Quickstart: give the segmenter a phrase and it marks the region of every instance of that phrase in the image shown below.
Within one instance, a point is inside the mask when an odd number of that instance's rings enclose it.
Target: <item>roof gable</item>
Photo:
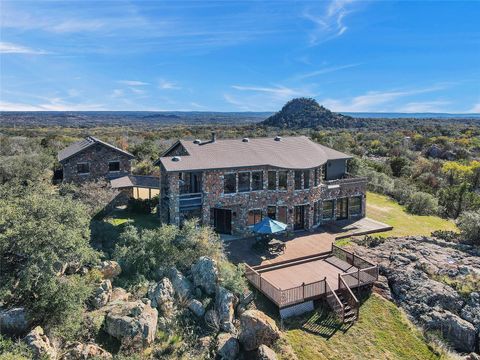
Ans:
[[[121,149],[101,140],[92,136],[88,136],[88,137],[78,142],[72,144],[66,148],[60,151],[57,156],[59,162],[63,162],[87,149],[96,144],[107,147],[124,155],[133,159],[136,156],[126,151]]]

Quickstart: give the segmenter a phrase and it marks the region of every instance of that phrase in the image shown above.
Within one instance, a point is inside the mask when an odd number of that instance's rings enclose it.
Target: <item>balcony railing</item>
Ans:
[[[345,174],[342,178],[338,179],[328,180],[324,181],[324,184],[328,186],[335,185],[340,185],[338,186],[345,185],[359,183],[367,183],[368,180],[367,177],[353,177],[353,176],[349,174]]]
[[[179,205],[180,211],[184,210],[188,210],[197,209],[201,207],[203,202],[203,197],[202,193],[189,193],[185,194],[180,194],[179,197]]]

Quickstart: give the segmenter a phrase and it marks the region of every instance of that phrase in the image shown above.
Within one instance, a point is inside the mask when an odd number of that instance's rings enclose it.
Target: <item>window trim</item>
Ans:
[[[252,227],[256,225],[258,223],[263,220],[263,212],[261,208],[251,208],[253,209],[249,209],[247,213],[247,225],[248,227]],[[255,213],[254,216],[254,224],[249,224],[249,214],[250,212],[254,212],[257,211],[260,213],[260,220],[257,222],[255,222]]]
[[[322,205],[321,220],[331,220],[335,218],[334,214],[336,205],[335,199],[327,199],[329,200],[324,200],[322,201]],[[324,204],[327,202],[331,202],[332,205],[330,217],[324,217],[324,212],[325,208]]]
[[[237,193],[242,193],[251,192],[252,190],[252,185],[251,187],[252,179],[251,171],[240,171],[238,172],[237,173]],[[240,190],[240,175],[243,174],[248,174],[249,184],[248,189],[246,190]]]
[[[111,173],[117,173],[121,172],[121,161],[119,160],[110,160],[112,161],[108,161],[108,165],[109,167],[108,172]],[[110,168],[110,164],[112,163],[118,163],[118,170],[111,171]]]
[[[252,170],[254,171],[250,171],[250,186],[251,192],[262,191],[264,190],[264,181],[263,177],[264,173],[263,170]],[[258,189],[254,189],[253,186],[253,177],[254,173],[260,173],[261,178],[260,181],[260,188]]]
[[[276,170],[267,170],[267,190],[270,191],[277,191],[278,189],[278,171]],[[274,181],[274,187],[272,190],[269,185],[270,185],[270,181],[269,177],[270,173],[273,173],[275,178]]]
[[[90,168],[90,162],[86,161],[88,162],[78,162],[76,163],[77,175],[89,175],[91,173]],[[88,172],[79,172],[78,165],[88,165]]]
[[[277,218],[277,205],[267,205],[267,217],[268,217],[273,220],[276,220]],[[275,214],[274,218],[271,218],[269,215],[269,208],[274,208],[275,210]]]
[[[277,212],[276,220],[282,222],[286,224],[288,224],[288,213],[289,209],[287,205],[277,205],[277,209],[276,214]],[[279,213],[279,208],[285,208],[285,222],[283,222],[280,218],[279,220],[279,216],[278,216],[280,212]]]
[[[283,192],[288,191],[288,178],[289,170],[278,170],[277,173],[277,191],[279,191]],[[280,188],[280,173],[281,173],[284,172],[286,176],[285,179],[286,183],[285,184],[285,188],[283,189]]]

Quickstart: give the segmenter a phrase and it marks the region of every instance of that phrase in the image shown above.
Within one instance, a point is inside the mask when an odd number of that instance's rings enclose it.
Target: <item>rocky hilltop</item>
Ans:
[[[428,332],[439,333],[451,347],[460,352],[467,353],[478,351],[480,336],[480,255],[478,248],[472,246],[454,243],[431,237],[405,237],[397,238],[359,240],[352,248],[357,254],[380,265],[380,281],[376,287],[383,296],[394,301],[405,310],[412,320]]]
[[[318,104],[317,100],[310,98],[297,98],[291,100],[284,105],[282,109],[262,122],[263,125],[275,127],[292,129],[307,128],[342,128],[356,126],[360,125],[357,120],[351,117],[335,113]]]

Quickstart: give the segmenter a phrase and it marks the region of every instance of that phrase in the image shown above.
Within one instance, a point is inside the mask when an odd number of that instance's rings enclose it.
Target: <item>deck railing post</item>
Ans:
[[[357,285],[359,288],[360,284],[360,269],[357,270],[358,285]]]
[[[302,300],[306,299],[305,298],[305,284],[303,281],[302,286]]]

